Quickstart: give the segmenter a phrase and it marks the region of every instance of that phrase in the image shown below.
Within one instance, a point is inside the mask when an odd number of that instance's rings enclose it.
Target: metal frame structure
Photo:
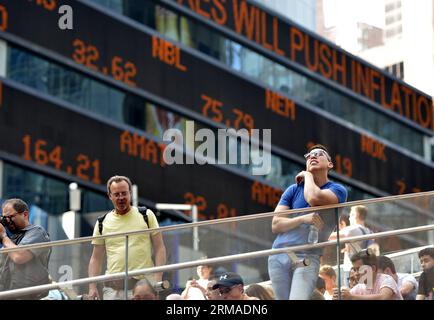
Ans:
[[[336,246],[339,248],[342,244],[370,239],[377,239],[386,237],[434,230],[434,224],[422,226],[407,228],[339,239],[339,237],[335,240],[313,244],[293,246],[284,248],[263,250],[214,258],[204,259],[136,270],[79,279],[57,283],[0,292],[0,299],[9,299],[26,294],[30,294],[46,290],[68,288],[74,285],[80,285],[103,281],[124,279],[125,283],[129,277],[161,272],[178,270],[197,266],[205,264],[211,265],[219,263],[230,262],[262,257],[277,254],[286,253],[290,255],[297,251],[303,250]],[[231,222],[253,220],[267,217],[271,217],[275,215],[290,214],[312,211],[312,208],[302,208],[304,209],[291,210],[275,213],[266,213],[222,219],[189,223],[185,224],[124,233],[118,233],[109,235],[94,237],[86,237],[77,239],[54,241],[49,243],[26,245],[16,248],[2,249],[2,253],[31,249],[43,248],[88,242],[95,238],[103,239],[122,236],[126,238],[126,257],[128,262],[128,238],[133,235],[148,233],[157,231],[162,232],[181,229],[193,228],[193,230],[200,226],[213,225]],[[387,197],[378,199],[372,199],[356,201],[334,205],[315,207],[315,211],[335,208],[336,209],[361,204],[369,204],[381,202],[416,198],[427,196],[434,196],[434,191],[421,193]]]

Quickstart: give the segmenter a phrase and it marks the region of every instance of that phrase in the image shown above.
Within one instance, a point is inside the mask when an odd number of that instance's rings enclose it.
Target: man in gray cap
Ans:
[[[221,274],[212,288],[214,290],[218,289],[220,296],[222,300],[260,300],[257,298],[248,296],[244,291],[244,284],[243,280],[239,274],[231,272],[226,272]]]

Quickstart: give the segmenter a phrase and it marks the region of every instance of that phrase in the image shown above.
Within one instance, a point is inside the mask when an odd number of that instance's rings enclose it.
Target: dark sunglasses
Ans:
[[[238,285],[233,285],[235,286],[227,287],[221,287],[217,290],[219,290],[219,294],[222,295],[228,294],[231,290],[232,291],[233,288],[237,286]]]

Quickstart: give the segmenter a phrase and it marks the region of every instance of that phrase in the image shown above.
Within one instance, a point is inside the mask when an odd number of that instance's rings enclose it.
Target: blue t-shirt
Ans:
[[[307,244],[310,225],[302,223],[297,227],[286,232],[278,234],[274,242],[272,248],[279,248],[304,244]],[[282,195],[278,205],[284,205],[292,209],[306,208],[311,206],[306,201],[304,197],[304,183],[298,185],[294,184],[288,187]],[[335,216],[330,212],[326,213],[320,215],[324,222],[324,226],[319,233],[319,241],[326,241],[336,225],[335,220]],[[330,189],[337,197],[339,203],[345,202],[347,198],[347,190],[341,185],[330,181],[319,188],[321,189]],[[308,211],[304,213],[299,213],[291,214],[290,217],[296,217],[308,214],[310,214]],[[321,249],[316,249],[315,253],[320,254]],[[299,254],[303,252],[295,252]],[[314,253],[311,250],[310,253]]]

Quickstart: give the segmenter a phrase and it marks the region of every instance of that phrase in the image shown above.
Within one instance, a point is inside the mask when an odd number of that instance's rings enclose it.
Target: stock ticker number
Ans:
[[[335,171],[339,173],[345,175],[349,177],[352,177],[353,168],[352,167],[352,163],[350,159],[350,158],[343,156],[339,154],[336,154],[335,157]]]
[[[73,163],[65,164],[62,155],[62,147],[58,145],[50,147],[46,140],[40,139],[33,140],[30,135],[25,135],[22,140],[24,149],[23,158],[28,161],[33,161],[40,165],[51,166],[60,171],[64,171],[70,175],[74,175],[84,180],[94,182],[92,183],[101,184],[100,175],[100,161],[96,159],[92,161],[87,155],[80,153],[74,157]]]
[[[254,129],[254,119],[250,114],[246,113],[241,110],[237,108],[231,108],[232,113],[235,117],[235,119],[225,118],[223,111],[224,103],[207,95],[203,94],[202,93],[201,98],[204,102],[202,109],[202,113],[205,117],[209,118],[214,121],[219,123],[223,123],[227,127],[236,129],[245,128],[249,130]]]
[[[229,208],[227,204],[223,203],[218,204],[215,210],[212,211],[217,214],[209,214],[208,216],[203,213],[207,208],[207,201],[205,197],[201,195],[195,195],[190,192],[186,192],[184,196],[185,203],[191,205],[197,205],[198,213],[198,217],[200,220],[215,219],[221,219],[231,217],[237,217],[237,212],[235,208]]]
[[[1,5],[0,6],[0,30],[2,31],[6,31],[8,27],[8,13],[5,7]]]
[[[99,66],[100,54],[99,50],[93,44],[87,44],[83,41],[79,39],[75,39],[73,42],[74,52],[71,54],[74,61],[94,71],[102,73],[106,75],[111,75],[115,80],[123,82],[130,86],[136,86],[136,83],[134,79],[137,74],[137,69],[134,63],[126,61],[119,56],[115,56],[110,59],[110,66]]]
[[[29,0],[29,2],[33,2],[37,5],[40,6],[45,9],[49,11],[51,11],[55,9],[57,5],[57,1],[55,0]]]
[[[397,180],[395,181],[397,188],[397,194],[401,195],[407,193],[417,193],[422,192],[422,189],[418,187],[415,186],[410,188],[404,180]]]
[[[46,10],[51,11],[55,10],[57,6],[57,1],[55,0],[27,0],[30,2],[35,4],[41,8]],[[8,27],[9,17],[9,15],[7,10],[5,6],[1,5],[0,6],[0,30],[2,31],[6,31]]]

